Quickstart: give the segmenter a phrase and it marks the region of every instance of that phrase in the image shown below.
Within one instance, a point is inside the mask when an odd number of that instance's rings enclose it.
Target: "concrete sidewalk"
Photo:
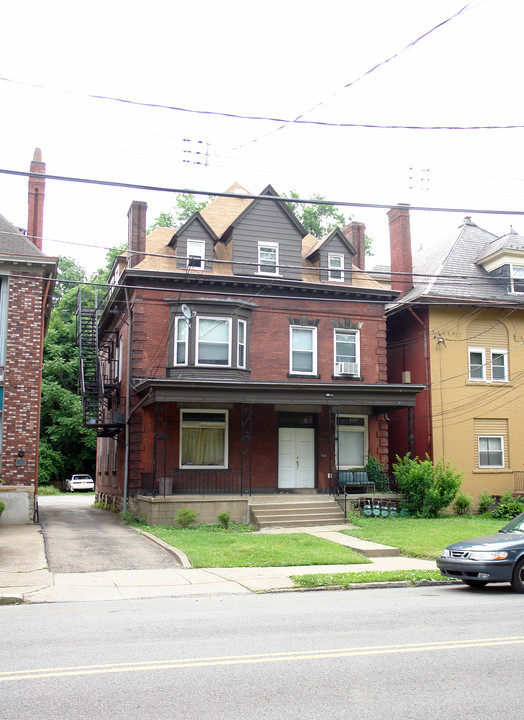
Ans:
[[[380,570],[436,569],[436,562],[399,557],[394,549],[349,537],[335,531],[348,526],[295,528],[290,531],[278,527],[263,532],[304,532],[333,541],[369,554],[372,564],[276,567],[222,568],[203,569],[191,568],[184,554],[171,548],[165,548],[178,555],[181,568],[154,570],[115,570],[85,573],[53,573],[48,570],[42,533],[39,525],[0,526],[0,598],[16,598],[28,603],[88,601],[231,594],[247,594],[259,591],[266,592],[293,588],[292,575]],[[159,545],[163,542],[153,539]]]

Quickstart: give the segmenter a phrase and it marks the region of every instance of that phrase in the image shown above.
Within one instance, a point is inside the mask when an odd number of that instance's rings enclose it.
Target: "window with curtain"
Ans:
[[[338,463],[338,469],[345,469],[362,468],[367,464],[368,447],[367,418],[364,416],[345,416],[339,415],[337,419]]]
[[[227,411],[182,410],[180,428],[180,467],[211,468],[226,468],[228,463],[227,450],[227,439],[228,417]]]

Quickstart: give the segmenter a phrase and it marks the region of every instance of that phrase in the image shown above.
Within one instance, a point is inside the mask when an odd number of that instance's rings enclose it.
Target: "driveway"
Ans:
[[[44,496],[39,498],[39,519],[42,529],[49,569],[54,573],[83,573],[112,570],[132,570],[176,568],[180,566],[173,556],[146,538],[120,522],[120,517],[108,511],[92,507],[95,495],[78,493],[65,496]]]

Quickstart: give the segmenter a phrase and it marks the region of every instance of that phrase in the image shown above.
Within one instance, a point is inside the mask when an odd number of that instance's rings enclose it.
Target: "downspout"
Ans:
[[[125,459],[124,482],[123,513],[127,511],[129,475],[129,458],[130,436],[129,424],[130,422],[130,402],[131,378],[132,338],[132,317],[127,286],[125,289],[125,299],[129,322],[129,333],[127,351],[127,361],[126,397],[125,416],[126,420],[125,425]]]
[[[429,328],[415,312],[410,306],[409,311],[417,321],[424,329],[424,359],[426,382],[428,408],[427,417],[427,425],[428,443],[431,457],[433,457],[433,446],[432,423],[432,399],[430,385],[429,362]]]

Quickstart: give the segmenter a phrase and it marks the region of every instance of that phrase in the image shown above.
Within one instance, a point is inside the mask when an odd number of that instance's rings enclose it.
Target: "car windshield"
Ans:
[[[520,515],[503,528],[499,532],[510,533],[519,532],[524,533],[524,515]]]

